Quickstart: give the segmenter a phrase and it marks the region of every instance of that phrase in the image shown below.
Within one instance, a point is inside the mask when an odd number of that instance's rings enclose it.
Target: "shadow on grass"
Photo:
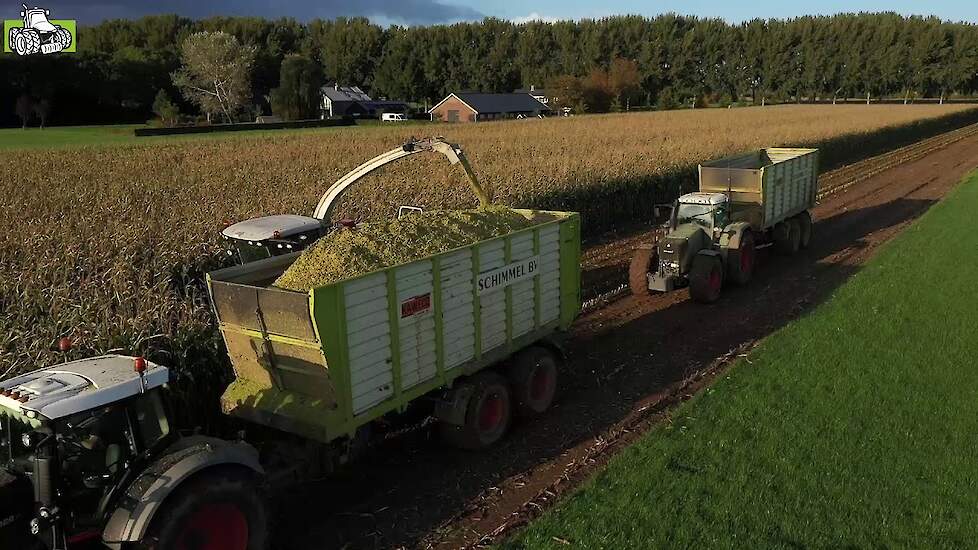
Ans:
[[[876,232],[896,227],[921,215],[934,201],[899,199],[876,206],[847,211],[818,222],[811,247],[793,258],[778,257],[763,251],[758,273],[748,288],[730,288],[716,304],[705,306],[686,300],[668,302],[654,311],[628,319],[629,308],[643,306],[644,297],[627,298],[615,306],[616,314],[626,318],[623,323],[602,324],[593,318],[579,324],[569,348],[571,359],[562,372],[560,401],[544,417],[532,423],[519,423],[502,443],[485,453],[468,453],[449,449],[434,441],[429,429],[419,428],[388,439],[363,460],[326,481],[291,489],[281,501],[277,540],[282,548],[382,548],[418,545],[424,537],[474,503],[479,496],[491,492],[504,480],[527,472],[570,451],[576,445],[610,429],[645,400],[746,341],[760,339],[823,302],[859,268],[859,261],[850,261],[851,254],[879,239]]]

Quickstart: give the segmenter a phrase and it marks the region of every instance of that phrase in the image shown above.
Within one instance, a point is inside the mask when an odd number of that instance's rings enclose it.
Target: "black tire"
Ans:
[[[658,267],[657,250],[654,246],[652,247],[639,247],[634,250],[629,270],[629,284],[631,291],[634,295],[646,295],[650,293],[648,281],[648,275],[653,269]]]
[[[468,450],[481,450],[489,447],[501,439],[507,433],[512,417],[512,401],[510,389],[505,379],[497,373],[490,371],[481,371],[464,383],[472,385],[472,390],[466,408],[464,425],[459,426],[445,422],[440,422],[440,430],[443,438],[453,446]]]
[[[739,248],[729,250],[727,257],[727,280],[739,285],[745,285],[750,282],[756,266],[756,249],[754,237],[750,230],[745,230],[740,240],[740,244]]]
[[[697,255],[694,259],[689,279],[690,295],[693,300],[702,303],[714,303],[720,296],[723,284],[723,266],[719,256]]]
[[[791,256],[798,252],[800,244],[801,231],[798,221],[792,218],[780,223],[775,229],[775,249],[780,255]]]
[[[516,354],[506,372],[512,390],[513,408],[516,415],[522,418],[531,418],[541,415],[549,409],[554,400],[557,388],[558,366],[558,359],[551,350],[538,346],[532,346]]]
[[[56,31],[60,39],[60,43],[62,44],[62,49],[66,49],[70,47],[72,43],[72,35],[66,28],[60,28]]]
[[[813,229],[813,221],[811,215],[807,210],[796,216],[800,231],[799,247],[802,249],[807,249],[810,245]]]
[[[208,541],[219,540],[222,549],[229,548],[237,550],[265,550],[268,539],[267,514],[264,502],[252,476],[233,471],[199,474],[180,487],[164,501],[163,508],[154,518],[147,535],[137,547],[141,550],[192,550],[213,548]]]
[[[21,33],[26,43],[25,53],[22,55],[30,55],[40,51],[40,35],[35,29],[25,29]]]

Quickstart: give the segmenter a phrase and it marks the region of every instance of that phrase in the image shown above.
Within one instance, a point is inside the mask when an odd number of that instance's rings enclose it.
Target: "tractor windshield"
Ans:
[[[694,223],[708,229],[712,229],[714,222],[714,205],[679,203],[676,225],[681,225],[687,223]]]

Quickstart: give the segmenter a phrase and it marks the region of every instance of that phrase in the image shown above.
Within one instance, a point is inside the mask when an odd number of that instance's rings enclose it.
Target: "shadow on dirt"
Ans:
[[[462,511],[479,511],[479,495],[491,494],[503,479],[521,475],[605,431],[624,418],[645,398],[682,379],[742,343],[762,338],[822,302],[860,267],[859,251],[882,240],[876,232],[896,227],[921,215],[934,201],[900,199],[876,206],[843,212],[817,222],[811,247],[792,259],[762,252],[758,273],[747,288],[729,288],[717,304],[706,306],[687,301],[685,290],[668,296],[628,298],[577,323],[568,351],[571,357],[563,372],[560,400],[546,416],[531,424],[518,424],[501,444],[485,453],[468,453],[445,448],[423,426],[379,445],[375,452],[327,481],[308,483],[280,499],[277,548],[381,548],[418,546],[422,538]]]

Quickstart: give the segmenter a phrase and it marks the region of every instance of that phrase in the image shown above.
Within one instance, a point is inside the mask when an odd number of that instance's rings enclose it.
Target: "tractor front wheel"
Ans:
[[[629,270],[629,284],[632,294],[637,295],[645,295],[649,294],[649,287],[648,274],[658,268],[657,247],[645,245],[639,247],[634,250]]]
[[[694,258],[689,278],[690,297],[694,300],[701,303],[711,303],[716,301],[720,296],[723,284],[723,266],[719,256],[703,255],[698,255]]]
[[[40,51],[41,42],[39,33],[33,29],[23,29],[20,35],[24,41],[24,53],[20,55],[29,55],[34,54]],[[19,48],[17,53],[20,53]]]

